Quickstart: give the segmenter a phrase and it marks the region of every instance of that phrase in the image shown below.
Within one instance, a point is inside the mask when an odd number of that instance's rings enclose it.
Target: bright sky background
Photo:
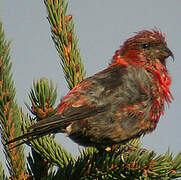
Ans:
[[[171,105],[166,110],[164,117],[161,118],[157,128],[152,134],[146,135],[143,139],[143,146],[151,150],[152,149],[160,153],[164,153],[169,148],[175,154],[181,151],[181,122],[180,118],[181,102],[181,47],[181,0],[159,0],[151,1],[139,0],[135,1],[129,0],[125,1],[121,0],[69,0],[69,8],[68,12],[72,14],[77,34],[79,38],[79,45],[82,57],[88,76],[92,75],[106,67],[114,54],[115,50],[128,38],[134,35],[133,32],[145,29],[150,29],[156,26],[162,30],[166,35],[168,46],[173,52],[175,56],[175,62],[168,58],[168,68],[173,81],[171,90],[175,99]],[[53,80],[58,86],[58,98],[63,97],[68,91],[62,70],[59,63],[59,58],[50,35],[51,35],[46,13],[45,7],[42,0],[1,0],[0,5],[0,19],[3,21],[6,34],[6,39],[12,40],[11,49],[11,55],[13,63],[13,69],[15,84],[17,91],[17,99],[20,106],[23,106],[24,111],[27,112],[24,101],[28,102],[28,94],[34,80],[38,80],[42,77],[46,77]],[[57,141],[61,143],[71,152],[77,154],[77,145],[67,138],[61,135],[57,135]],[[0,145],[0,153],[3,154],[3,150]],[[3,157],[1,154],[0,161],[4,161]],[[60,100],[56,101],[58,105]]]

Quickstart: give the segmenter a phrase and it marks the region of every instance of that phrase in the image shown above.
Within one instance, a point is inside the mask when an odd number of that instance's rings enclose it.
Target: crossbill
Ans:
[[[163,116],[165,104],[169,104],[173,98],[170,91],[171,79],[166,66],[166,59],[170,56],[174,59],[173,53],[168,49],[165,37],[161,32],[156,29],[151,30],[144,30],[139,32],[133,37],[125,41],[121,47],[116,52],[107,68],[84,80],[70,91],[62,100],[58,107],[58,111],[56,115],[40,121],[28,128],[28,132],[27,133],[8,142],[8,144],[19,140],[35,139],[48,134],[60,132],[65,134],[74,141],[79,144],[85,146],[93,146],[98,148],[126,142],[131,139],[139,137],[153,131],[156,127],[161,115]]]

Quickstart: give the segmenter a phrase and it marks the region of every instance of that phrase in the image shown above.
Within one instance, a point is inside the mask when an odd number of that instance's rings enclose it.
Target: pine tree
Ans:
[[[0,122],[2,142],[6,159],[6,163],[10,175],[10,179],[17,180],[34,179],[49,180],[76,180],[83,179],[87,180],[91,179],[95,180],[108,179],[124,179],[133,180],[131,179],[160,180],[175,179],[181,176],[181,153],[174,157],[169,150],[164,154],[158,155],[156,152],[143,149],[139,139],[133,140],[124,145],[118,145],[113,147],[110,151],[101,153],[94,148],[86,148],[80,151],[80,155],[77,159],[69,153],[59,144],[54,139],[54,135],[49,135],[27,143],[31,148],[31,155],[25,158],[24,151],[24,146],[18,146],[12,149],[10,145],[5,145],[7,141],[21,135],[26,132],[27,127],[40,120],[55,114],[57,110],[55,103],[57,95],[57,90],[52,81],[49,82],[45,77],[33,83],[33,87],[30,91],[29,96],[31,104],[25,104],[31,113],[28,115],[24,114],[16,101],[16,94],[11,69],[12,63],[10,60],[10,42],[5,39],[5,35],[3,29],[1,21],[0,23]],[[72,16],[66,14],[68,3],[64,0],[43,0],[46,7],[53,40],[58,53],[59,53],[61,65],[64,72],[69,89],[71,89],[85,78],[85,71],[77,44],[78,40],[75,34]],[[8,179],[5,174],[2,166],[0,163],[0,179]],[[12,146],[16,146],[15,142]],[[26,158],[28,163],[26,166]],[[57,167],[56,172],[54,167]]]

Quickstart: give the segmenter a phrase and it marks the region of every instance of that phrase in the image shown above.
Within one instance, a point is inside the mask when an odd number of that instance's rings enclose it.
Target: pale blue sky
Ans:
[[[147,1],[143,0],[135,1],[129,0],[125,1],[121,0],[69,0],[69,12],[73,15],[76,31],[79,38],[79,45],[82,57],[88,76],[92,75],[106,67],[113,55],[116,49],[128,38],[134,35],[133,32],[145,29],[150,29],[156,26],[162,30],[166,35],[168,46],[173,52],[175,56],[175,62],[169,59],[168,68],[171,74],[173,82],[171,90],[175,99],[168,110],[167,107],[164,117],[161,118],[157,128],[151,135],[146,135],[143,139],[143,145],[147,148],[152,149],[160,153],[164,153],[169,147],[174,153],[178,153],[181,149],[181,122],[180,118],[181,96],[181,73],[180,69],[181,65],[181,20],[180,22],[181,14],[180,8],[181,6],[181,0],[167,0]],[[24,111],[27,111],[24,105],[24,101],[28,101],[28,94],[32,85],[32,81],[45,77],[54,81],[58,86],[58,98],[63,97],[68,91],[63,73],[59,64],[59,58],[50,36],[50,31],[48,22],[46,18],[46,14],[45,7],[42,0],[1,0],[0,5],[0,17],[3,21],[7,39],[12,39],[11,53],[13,64],[13,69],[15,84],[17,91],[17,99],[20,106],[23,106]],[[77,145],[63,136],[58,135],[57,140],[61,143],[71,152],[77,152]],[[0,146],[2,154],[2,147]]]

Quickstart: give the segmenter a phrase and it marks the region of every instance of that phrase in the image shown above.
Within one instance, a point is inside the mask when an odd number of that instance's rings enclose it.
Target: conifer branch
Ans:
[[[26,105],[30,111],[35,117],[30,121],[28,119],[25,115],[24,120],[24,131],[26,131],[26,127],[28,127],[32,125],[31,121],[35,120],[36,118],[36,121],[40,121],[45,118],[49,117],[55,114],[58,108],[54,108],[55,103],[57,95],[57,88],[53,88],[53,83],[51,80],[50,85],[46,78],[43,78],[38,81],[33,83],[33,87],[30,92],[29,97],[31,102],[31,106],[29,106],[26,102]],[[55,136],[47,136],[40,138],[30,142],[30,144],[33,148],[33,153],[34,155],[34,151],[38,152],[41,157],[39,157],[39,160],[42,161],[42,156],[46,159],[42,165],[43,167],[41,168],[45,167],[45,161],[47,160],[53,164],[61,167],[67,165],[70,161],[74,161],[73,157],[68,153],[65,149],[55,142],[54,137]],[[36,156],[36,161],[37,159],[37,154]],[[48,166],[48,161],[47,164]]]
[[[33,88],[30,91],[29,98],[31,102],[31,106],[29,106],[25,101],[25,104],[31,113],[35,116],[37,121],[39,121],[46,118],[51,116],[55,114],[57,110],[58,109],[54,108],[55,103],[57,96],[57,87],[54,88],[53,85],[53,81],[50,81],[50,85],[49,82],[46,78],[42,78],[36,82],[34,80],[33,84]]]
[[[51,27],[52,37],[53,41],[61,59],[61,63],[68,85],[68,86],[71,90],[73,87],[84,79],[85,75],[84,67],[80,56],[80,52],[77,46],[78,39],[77,38],[74,31],[74,24],[72,19],[72,15],[66,15],[67,7],[67,5],[66,0],[44,0],[44,2],[46,6],[48,15],[48,19]]]
[[[7,162],[7,166],[10,174],[13,178],[17,179],[20,177],[26,177],[25,162],[24,156],[23,147],[17,147],[11,150],[9,150],[9,146],[5,146],[6,142],[22,134],[21,127],[21,122],[22,124],[21,117],[21,113],[16,102],[15,97],[16,94],[14,86],[14,82],[12,79],[12,75],[11,70],[12,64],[10,61],[10,42],[6,41],[5,39],[5,35],[3,29],[1,21],[0,23],[0,117],[1,131],[2,143],[4,147],[4,150]],[[12,144],[16,146],[16,143]]]
[[[4,180],[8,178],[5,178],[5,175],[4,170],[1,162],[0,165],[0,180]]]
[[[134,142],[129,142],[129,145],[120,145],[119,148],[117,146],[117,150],[113,149],[107,152],[100,153],[91,148],[86,150],[82,152],[75,164],[71,163],[67,166],[58,170],[54,177],[60,180],[66,179],[66,178],[70,179],[91,180],[103,180],[116,179],[114,180],[127,179],[132,180],[139,179],[148,180],[146,179],[155,180],[163,180],[170,179],[168,180],[175,179],[181,176],[181,153],[174,158],[169,151],[162,155],[158,155],[154,152],[143,149],[140,146],[135,148],[129,146]]]

